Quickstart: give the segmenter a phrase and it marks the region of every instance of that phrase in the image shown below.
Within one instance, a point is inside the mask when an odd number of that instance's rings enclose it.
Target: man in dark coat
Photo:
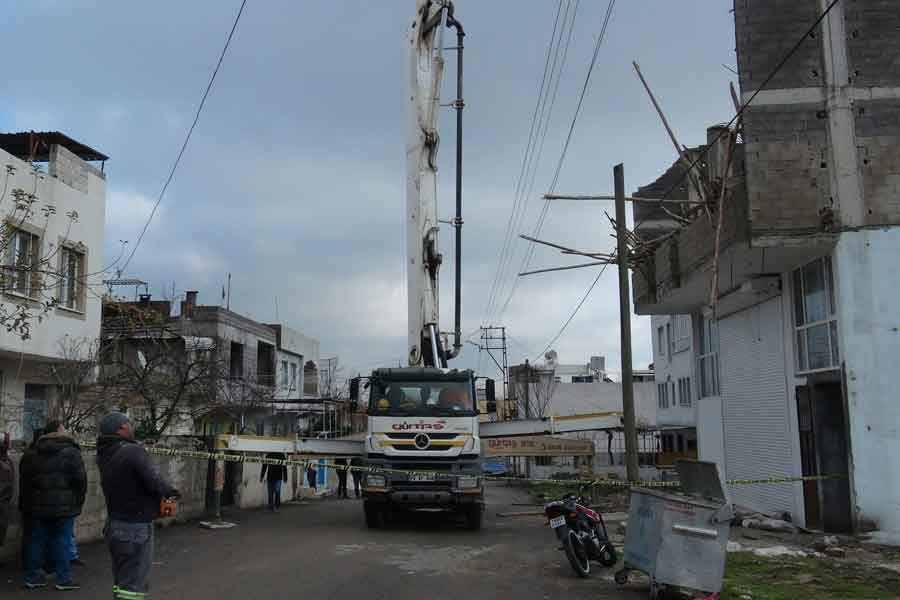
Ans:
[[[360,498],[360,484],[362,476],[362,472],[360,469],[363,465],[362,459],[358,456],[355,456],[350,459],[351,474],[356,498]]]
[[[161,501],[166,498],[178,498],[180,493],[161,477],[144,447],[135,441],[133,425],[127,415],[115,411],[105,416],[100,423],[100,433],[97,444],[97,462],[99,467],[102,487],[106,502],[108,517],[104,533],[111,556],[114,578],[113,592],[115,597],[124,600],[143,598],[148,591],[153,555],[153,520],[159,517]]]
[[[67,548],[67,525],[69,520],[80,514],[84,502],[87,484],[85,469],[79,446],[58,422],[48,423],[45,434],[40,437],[34,447],[24,454],[20,464],[19,508],[30,522],[30,535],[26,543],[24,561],[25,573],[24,582],[26,588],[46,587],[46,579],[41,570],[46,561],[55,572],[57,590],[77,590],[80,586],[73,581]]]
[[[15,477],[14,465],[8,454],[10,443],[10,437],[7,432],[0,441],[0,548],[5,542],[10,516],[10,505],[12,500]]]
[[[276,512],[280,509],[282,484],[288,482],[288,473],[286,465],[263,464],[261,469],[260,478],[261,483],[265,478],[267,482],[268,502],[269,511]],[[265,459],[283,460],[287,460],[286,454],[279,452],[270,452],[265,455]]]

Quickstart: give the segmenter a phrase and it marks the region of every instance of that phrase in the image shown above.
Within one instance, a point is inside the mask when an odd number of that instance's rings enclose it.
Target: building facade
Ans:
[[[107,156],[57,132],[0,134],[0,207],[4,215],[0,251],[0,313],[4,319],[0,331],[0,432],[7,431],[15,441],[30,440],[35,429],[42,427],[48,418],[59,418],[61,382],[53,365],[90,356],[96,348],[100,329],[106,195],[106,179],[101,167]],[[20,318],[29,312],[29,319]]]
[[[818,1],[737,0],[734,5],[741,99],[746,103],[767,79],[768,83],[742,114],[740,135],[711,127],[703,166],[686,179],[680,162],[637,194],[658,199],[661,188],[676,190],[670,197],[703,201],[713,214],[695,210],[681,226],[637,232],[656,247],[651,259],[634,270],[635,307],[638,314],[691,314],[697,359],[699,456],[719,461],[729,479],[831,475],[834,479],[732,488],[734,502],[760,510],[789,513],[795,521],[830,531],[877,528],[887,537],[900,538],[900,482],[889,458],[900,449],[895,427],[900,419],[887,361],[900,351],[896,328],[900,313],[893,300],[900,278],[889,261],[900,253],[900,83],[898,17],[875,0],[835,4],[817,29],[781,64],[798,40],[830,3]],[[636,222],[654,223],[646,206],[635,210]],[[690,177],[707,183],[702,198]]]
[[[655,383],[657,394],[657,422],[664,430],[661,434],[661,453],[676,456],[697,457],[697,422],[694,345],[692,331],[692,319],[690,315],[652,315],[651,320]]]

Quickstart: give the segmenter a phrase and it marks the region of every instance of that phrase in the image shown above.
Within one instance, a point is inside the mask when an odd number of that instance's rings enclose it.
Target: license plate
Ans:
[[[564,526],[566,522],[564,516],[560,516],[551,519],[549,524],[551,528],[555,529]]]
[[[410,481],[417,482],[429,482],[434,481],[433,477],[427,474],[414,473],[410,475]]]

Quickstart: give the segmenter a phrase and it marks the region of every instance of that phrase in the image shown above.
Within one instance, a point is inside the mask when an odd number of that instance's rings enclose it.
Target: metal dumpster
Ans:
[[[655,600],[668,585],[702,592],[715,593],[721,590],[730,525],[733,514],[732,506],[716,463],[690,460],[678,460],[675,465],[681,486],[678,492],[638,487],[631,489],[628,521],[624,551],[624,567],[614,575],[617,583],[625,584],[630,570],[637,570],[648,574],[651,582],[650,599]]]

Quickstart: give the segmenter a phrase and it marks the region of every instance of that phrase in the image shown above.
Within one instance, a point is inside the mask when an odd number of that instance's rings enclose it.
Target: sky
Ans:
[[[415,0],[249,1],[184,157],[125,275],[149,281],[153,297],[181,297],[186,290],[198,290],[200,304],[219,304],[227,273],[231,273],[231,309],[263,322],[281,322],[320,340],[322,357],[337,356],[345,374],[398,364],[406,356],[405,170],[407,30],[412,22]],[[36,0],[5,10],[0,35],[7,57],[0,97],[0,131],[58,130],[108,155],[105,264],[122,266],[123,241],[129,253],[149,216],[186,133],[241,1]],[[456,0],[456,15],[465,27],[463,332],[468,335],[484,323],[507,327],[510,365],[539,358],[596,277],[595,267],[521,278],[503,314],[488,314],[487,304],[510,217],[559,2],[552,0]],[[704,143],[706,127],[729,120],[734,110],[727,86],[734,78],[734,27],[730,0],[629,0],[616,3],[555,188],[558,193],[612,194],[612,166],[624,163],[627,193],[659,176],[677,156],[630,63],[638,61],[680,142],[688,146]],[[568,53],[558,55],[559,83],[541,155],[513,233],[532,233],[559,159],[607,7],[606,0],[578,1]],[[603,355],[614,374],[620,364],[617,276],[609,267],[563,335],[552,346],[562,363],[586,363],[591,355]],[[614,243],[604,211],[613,212],[612,203],[553,203],[540,238],[594,251],[611,249]],[[449,219],[454,211],[454,111],[445,107],[440,120],[438,214]],[[452,329],[453,233],[442,228],[441,328]],[[634,367],[652,362],[650,317],[632,315]],[[488,357],[469,343],[452,366],[479,368],[482,375],[497,376]],[[529,265],[534,269],[585,262],[539,247]],[[516,241],[500,297],[505,300],[527,244]],[[442,102],[450,102],[455,86],[454,56],[448,51]],[[575,11],[575,0],[563,0],[563,10]]]

